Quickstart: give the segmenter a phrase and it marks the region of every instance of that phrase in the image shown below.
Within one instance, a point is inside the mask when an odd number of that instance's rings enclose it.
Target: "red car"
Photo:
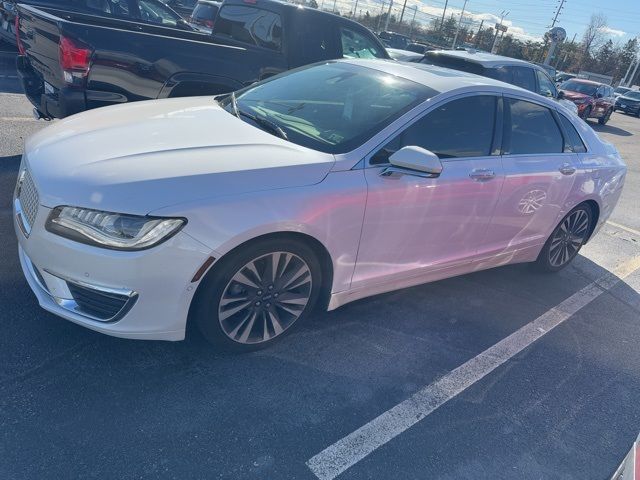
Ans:
[[[584,119],[597,117],[599,124],[603,125],[607,123],[613,111],[615,103],[614,89],[610,86],[602,83],[586,80],[574,78],[563,83],[560,88],[564,98],[573,102],[577,105],[579,116]]]

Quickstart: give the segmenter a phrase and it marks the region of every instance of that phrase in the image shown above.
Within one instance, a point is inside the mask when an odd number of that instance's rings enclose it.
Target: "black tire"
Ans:
[[[281,238],[260,240],[239,249],[220,260],[201,282],[195,301],[192,319],[198,326],[203,335],[212,344],[223,351],[247,352],[265,348],[288,334],[301,323],[313,308],[320,293],[322,280],[320,263],[313,249],[304,243],[293,239]],[[275,254],[279,260],[276,267],[283,266],[283,276],[289,264],[278,253],[291,254],[293,260],[303,262],[308,268],[310,285],[303,295],[308,295],[308,300],[296,318],[279,333],[274,328],[275,322],[268,325],[270,311],[283,315],[288,313],[277,308],[275,299],[269,296],[264,284],[262,290],[256,290],[246,284],[241,286],[247,288],[241,295],[251,299],[247,307],[225,319],[221,319],[220,311],[227,306],[220,306],[224,294],[228,306],[230,288],[238,287],[234,282],[234,277],[241,272],[247,273],[246,267],[254,261],[259,262],[255,266],[271,258],[269,254]],[[244,333],[248,328],[250,337],[243,342],[229,337],[230,332],[225,332],[223,325],[228,329],[240,328],[237,334]],[[257,340],[261,330],[263,334],[266,328],[273,336],[266,340]],[[254,315],[264,315],[248,321],[239,318],[260,311]],[[227,311],[244,302],[244,297],[240,302],[236,301]],[[243,321],[252,326],[238,327]],[[278,323],[278,328],[283,328],[286,322]],[[257,303],[262,303],[260,308],[256,307]],[[294,277],[282,281],[295,280]],[[236,322],[233,326],[226,322]],[[264,306],[269,306],[272,301],[272,306],[268,309]],[[281,287],[276,286],[274,292]],[[290,290],[283,293],[291,294]],[[264,324],[260,330],[260,323]],[[268,300],[263,299],[268,296]]]
[[[560,271],[573,261],[586,241],[592,229],[594,218],[592,210],[587,204],[580,204],[569,212],[552,232],[532,266],[536,271],[544,273],[554,273]],[[587,222],[583,229],[580,229],[580,234],[584,234],[579,244],[573,246],[577,247],[566,259],[559,264],[553,261],[554,255],[552,248],[558,248],[556,243],[559,236],[569,235],[564,233],[563,226],[566,228],[566,221],[579,212],[584,212],[579,215],[586,215]],[[564,244],[571,243],[561,239]]]
[[[590,117],[592,109],[591,106],[588,106],[584,111],[582,115],[581,114],[581,118],[585,120],[585,121]]]
[[[602,117],[598,119],[598,123],[601,125],[606,125],[606,124],[609,120],[611,116],[612,111],[610,110],[608,110],[606,114]]]

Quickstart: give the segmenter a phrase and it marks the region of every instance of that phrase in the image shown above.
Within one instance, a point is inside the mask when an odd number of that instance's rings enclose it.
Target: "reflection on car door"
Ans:
[[[381,283],[407,277],[416,277],[446,267],[469,263],[477,253],[485,234],[497,202],[504,177],[499,156],[494,154],[496,142],[494,124],[498,107],[498,97],[490,95],[466,95],[440,105],[403,131],[371,157],[365,170],[368,192],[366,211],[352,287],[357,289],[359,285]],[[407,173],[390,177],[379,175],[387,166],[389,154],[404,146],[420,146],[437,154],[442,161],[443,171],[438,178],[424,178]]]
[[[491,245],[488,254],[505,253],[513,254],[521,249],[524,255],[528,247],[535,252],[546,240],[548,236],[566,210],[565,202],[575,181],[578,164],[576,155],[564,139],[555,113],[545,106],[521,99],[505,97],[502,164],[504,168],[505,179],[499,203],[492,221],[491,234],[487,243]]]

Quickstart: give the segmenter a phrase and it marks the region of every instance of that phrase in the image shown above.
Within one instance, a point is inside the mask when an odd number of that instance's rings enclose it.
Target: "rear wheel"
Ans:
[[[609,109],[604,116],[598,119],[598,123],[601,125],[605,125],[609,120],[611,116],[613,110]]]
[[[593,214],[590,208],[586,205],[579,205],[567,214],[553,232],[545,244],[534,264],[536,270],[544,272],[556,272],[567,266],[577,255],[579,251],[586,241],[590,232],[593,219]]]
[[[207,276],[198,294],[198,301],[195,312],[195,320],[203,334],[211,343],[226,350],[249,351],[266,347],[292,330],[311,310],[318,297],[321,281],[321,268],[314,251],[303,243],[286,239],[261,241],[238,251]]]

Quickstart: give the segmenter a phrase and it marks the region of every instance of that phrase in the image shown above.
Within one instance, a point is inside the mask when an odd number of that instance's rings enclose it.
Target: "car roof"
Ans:
[[[572,78],[571,80],[575,82],[591,85],[598,86],[603,85],[607,85],[603,83],[586,79],[578,78]]]
[[[487,86],[498,87],[504,90],[508,90],[531,96],[531,92],[513,85],[486,77],[456,70],[426,64],[399,62],[392,60],[370,59],[344,59],[338,61],[370,68],[415,82],[426,86],[438,92],[442,93],[467,87]],[[534,94],[536,98],[540,96]],[[540,97],[540,101],[545,98]]]
[[[436,50],[429,52],[429,55],[437,54],[460,59],[479,64],[485,67],[492,67],[502,65],[525,65],[530,67],[541,68],[539,66],[523,60],[493,54],[486,52],[470,50]]]

